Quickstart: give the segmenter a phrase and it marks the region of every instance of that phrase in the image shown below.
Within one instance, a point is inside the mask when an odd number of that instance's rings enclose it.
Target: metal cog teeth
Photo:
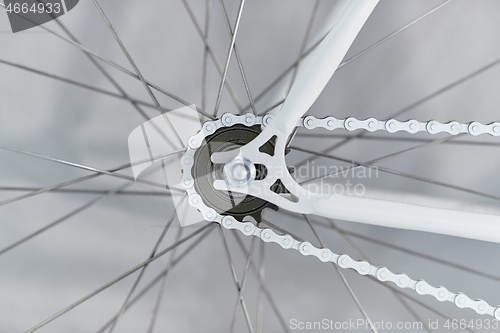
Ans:
[[[246,130],[248,134],[248,142],[258,135],[263,127],[271,121],[272,116],[268,115],[262,116],[256,116],[251,113],[240,115],[234,115],[226,112],[220,119],[208,121],[204,123],[200,131],[188,139],[188,149],[181,159],[181,165],[183,176],[181,180],[181,185],[187,192],[190,197],[196,194],[198,199],[196,204],[189,202],[192,206],[198,209],[206,220],[220,222],[225,215],[231,216],[238,221],[242,221],[246,217],[250,217],[259,223],[262,219],[262,213],[264,209],[270,208],[276,211],[279,208],[273,204],[259,198],[255,198],[253,206],[249,204],[249,200],[245,199],[236,205],[228,199],[225,205],[214,205],[215,198],[220,198],[220,195],[206,195],[211,190],[206,188],[210,185],[205,181],[200,179],[204,177],[198,177],[197,168],[197,158],[200,158],[199,152],[210,143],[210,139],[225,129],[229,130],[234,129],[234,133],[238,133],[231,140],[238,141],[242,131]],[[211,211],[215,212],[215,217],[210,214]],[[212,162],[205,160],[206,165]],[[241,145],[247,142],[239,142]],[[204,190],[200,192],[202,185]],[[210,150],[212,154],[215,151]]]

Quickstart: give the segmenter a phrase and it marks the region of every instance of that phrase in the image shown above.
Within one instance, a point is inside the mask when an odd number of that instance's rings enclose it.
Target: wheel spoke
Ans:
[[[273,81],[259,94],[254,98],[254,102],[258,102],[262,98],[281,82],[288,74],[298,66],[303,59],[307,56],[319,45],[326,35],[326,34],[320,38],[309,48],[307,50],[298,61],[296,61],[287,68]],[[273,105],[273,106],[268,108],[263,111],[256,113],[259,115],[266,113],[278,106],[284,103],[284,99],[282,99]],[[244,112],[250,108],[250,104],[243,109]]]
[[[500,58],[488,64],[465,76],[430,94],[422,98],[402,109],[388,116],[388,118],[392,118],[397,117],[417,107],[438,96],[443,94],[448,91],[456,87],[465,83],[479,75],[491,69],[500,64]]]
[[[223,69],[208,41],[205,37],[193,13],[186,0],[182,0],[182,2],[187,11],[189,16],[199,35],[203,40],[207,51],[222,78],[223,75]],[[226,85],[235,105],[239,112],[241,112],[242,108],[241,104],[237,95],[229,80],[226,80]],[[210,115],[209,118],[214,119],[214,116]]]
[[[109,30],[112,34],[118,44],[127,58],[134,71],[139,78],[146,90],[152,100],[156,106],[158,110],[163,117],[170,129],[175,136],[181,148],[185,147],[185,144],[180,137],[177,131],[173,125],[170,121],[165,115],[156,97],[149,86],[144,78],[124,45],[113,27],[99,4],[97,0],[93,0],[93,1],[101,16],[105,22]]]
[[[232,34],[231,40],[223,72],[220,85],[217,96],[213,114],[215,116],[217,116],[221,101],[227,75],[233,52],[238,31],[245,2],[245,0],[241,0],[240,3],[233,33]]]
[[[338,68],[339,69],[349,64],[360,57],[371,51],[385,42],[399,34],[415,24],[419,22],[425,18],[443,7],[451,2],[453,0],[447,0],[423,14],[397,30],[381,39],[367,48],[348,59],[341,63]]]
[[[388,119],[398,117],[420,105],[425,103],[434,98],[468,81],[480,74],[494,67],[500,63],[500,58],[493,62],[467,75],[432,93],[422,98],[402,109],[392,114],[387,117]],[[331,152],[339,148],[352,141],[353,139],[365,136],[368,132],[360,132],[359,134],[349,137],[334,145],[329,147],[321,152],[327,153]],[[301,161],[298,166],[303,165],[306,161]]]
[[[172,270],[174,261],[175,261],[176,249],[174,249],[170,255],[169,261],[166,269],[167,273],[163,277],[160,288],[158,293],[157,298],[150,323],[148,333],[152,333],[155,325],[157,316],[159,311],[167,283]],[[182,234],[182,228],[179,228],[176,236],[175,241],[179,240]]]
[[[263,333],[263,325],[264,303],[264,292],[263,287],[265,279],[265,243],[260,241],[259,251],[258,274],[258,279],[259,287],[257,303],[256,329],[256,333]]]
[[[356,54],[350,58],[340,64],[338,70],[349,64],[358,58],[371,51],[385,42],[399,34],[420,21],[429,15],[433,13],[447,4],[453,0],[448,0],[420,16],[415,19],[392,33],[388,35],[383,38],[362,51]],[[303,55],[300,59],[291,65],[260,93],[255,99],[255,102],[259,100],[282,80],[291,71],[297,68],[301,60],[307,56],[311,52],[316,48],[326,35],[324,35],[316,41]],[[285,100],[284,99],[276,104],[281,105]],[[247,110],[250,106],[246,106],[243,110]],[[269,111],[262,111],[259,115],[265,113]]]
[[[289,333],[290,331],[288,326],[286,323],[282,314],[279,310],[274,300],[265,284],[260,284],[259,287],[262,288],[264,294],[266,298],[269,303],[272,310],[275,314],[280,324],[283,331]],[[248,251],[247,251],[239,234],[238,233],[234,233],[235,238],[238,244],[240,249],[244,255],[248,256]],[[251,259],[251,268],[253,273],[258,277],[258,271],[253,261]]]
[[[253,332],[251,321],[247,310],[246,303],[243,297],[240,297],[240,292],[242,288],[243,283],[240,284],[239,280],[238,280],[236,272],[227,242],[226,238],[222,229],[219,224],[219,232],[221,240],[229,266],[236,288],[238,295],[237,306],[241,302],[247,325],[250,332]],[[233,314],[233,318],[231,324],[232,328],[233,323],[236,313],[237,308],[235,307]]]
[[[82,189],[67,189],[59,188],[57,189],[50,190],[50,192],[54,192],[76,194],[96,194],[100,195],[105,194],[109,191],[104,190]],[[118,196],[123,195],[146,196],[170,196],[170,193],[166,193],[153,191],[123,191],[115,193]],[[42,188],[28,187],[13,187],[1,186],[0,191],[22,191],[20,192],[29,191],[38,191],[43,190]]]
[[[204,111],[207,109],[208,89],[208,47],[205,45],[203,57],[202,92],[202,98],[201,107]],[[210,28],[211,10],[211,0],[206,0],[205,17],[205,25],[203,37],[204,40],[208,41],[209,37]]]
[[[116,98],[120,99],[125,100],[133,104],[143,105],[143,106],[156,109],[156,105],[141,100],[135,99],[127,95],[119,94],[109,91],[93,86],[83,83],[59,76],[52,74],[39,70],[23,65],[0,59],[0,63],[27,71],[56,80],[76,86],[105,95]],[[163,107],[162,108],[163,112],[168,112],[173,110]]]
[[[302,58],[307,41],[309,37],[314,19],[316,15],[319,4],[319,0],[316,0],[313,9],[306,31],[304,38],[302,42],[297,61],[298,65],[294,68],[288,89],[287,90],[287,94],[289,93],[295,81],[298,71],[300,62]],[[296,127],[290,135],[286,144],[286,149],[288,149],[292,141],[295,137],[298,131],[298,127]]]
[[[388,137],[372,135],[373,136],[366,136],[359,137],[346,134],[330,134],[308,133],[297,133],[297,137],[311,138],[328,139],[334,138],[337,139],[344,139],[351,138],[355,140],[376,141],[408,142],[424,143],[428,143],[434,141],[433,139],[413,138],[392,136]],[[440,144],[447,145],[464,145],[486,147],[500,147],[500,143],[492,142],[471,141],[467,140],[455,140],[451,141],[445,141]]]
[[[377,239],[355,232],[342,229],[335,224],[330,223],[326,225],[313,220],[314,224],[325,228],[334,229],[342,235],[346,236],[344,239],[350,244],[355,252],[361,257],[359,249],[356,250],[353,241],[350,242],[352,236],[353,237],[391,249],[396,250],[401,252],[437,263],[482,277],[495,281],[500,282],[500,276],[495,275],[480,271],[446,260],[419,252],[393,244]]]
[[[404,172],[370,163],[364,163],[339,157],[329,154],[321,153],[312,151],[308,149],[292,146],[292,150],[293,149],[332,159],[348,163],[357,166],[361,166],[369,168],[377,168],[377,170],[406,178],[411,179],[438,186],[453,189],[458,191],[475,195],[495,200],[500,202],[500,196],[495,195],[467,188],[428,178]],[[326,175],[319,178],[325,178],[330,175]]]
[[[145,266],[177,247],[198,234],[202,232],[213,225],[211,224],[206,224],[206,225],[198,229],[174,244],[159,252],[154,256],[136,266],[124,273],[87,295],[68,306],[34,326],[27,331],[28,333],[32,333],[46,325],[69,311],[93,297],[113,285]]]
[[[234,45],[234,50],[236,59],[240,72],[250,105],[252,113],[256,115],[257,113],[252,95],[249,86],[248,82],[242,63],[236,43]],[[231,39],[233,38],[234,34],[230,24],[229,18],[225,6],[224,1],[220,0],[220,2],[223,12],[227,28]]]
[[[285,99],[281,99],[281,100],[272,105],[264,110],[260,112],[258,112],[258,115],[262,115],[267,113],[276,108],[284,103]]]
[[[244,288],[245,288],[249,269],[255,247],[255,242],[256,238],[252,238],[246,261],[241,284],[240,288],[238,292],[238,298],[236,302],[234,307],[233,314],[229,331],[229,333],[233,333],[235,324],[237,312],[240,304],[241,303],[246,319],[247,317],[247,322],[250,332],[254,332],[251,323],[249,314],[245,304],[243,301],[244,300],[243,296]]]
[[[109,333],[112,333],[118,322],[123,314],[128,303],[140,282],[143,276],[148,265],[144,265],[140,271],[140,272],[135,280],[133,285],[129,292],[116,316],[116,318],[110,328]],[[172,211],[167,223],[163,229],[160,235],[147,259],[151,259],[155,255],[165,236],[174,221],[175,217],[177,216],[176,212],[179,207],[184,201],[186,194],[184,194],[181,198],[176,207]],[[178,242],[180,239],[176,238],[175,242]],[[175,249],[171,252],[175,254]]]
[[[304,242],[304,239],[300,238],[302,237],[297,236],[290,232],[274,224],[267,220],[263,219],[262,218],[262,223],[267,225],[283,234],[287,234],[291,236],[298,241],[303,242]]]
[[[356,305],[369,324],[371,329],[374,333],[378,333],[378,332],[373,323],[366,310],[361,303],[355,292],[340,268],[336,265],[338,264],[332,263],[333,267],[335,268],[346,288],[350,294]],[[304,219],[310,227],[315,236],[323,248],[328,248],[319,235],[313,225],[305,214],[302,215]]]
[[[366,261],[370,261],[369,259],[344,231],[340,229],[336,226],[335,222],[329,219],[328,220],[330,226],[337,231],[346,243],[358,256],[360,258]],[[408,304],[404,300],[398,293],[392,292],[392,293],[400,302],[407,310],[411,315],[424,325],[424,322]],[[426,324],[426,330],[431,333],[432,333]],[[383,282],[377,280],[382,286]],[[312,226],[311,222],[308,223]]]
[[[128,75],[140,80],[139,76],[133,72],[123,67],[108,59],[103,57],[91,50],[80,44],[75,42],[48,28],[44,25],[40,25],[39,27],[70,44],[76,47],[95,58],[100,60]],[[150,87],[186,106],[189,106],[193,104],[169,92],[157,85],[145,79],[146,84]],[[198,108],[195,108],[197,112],[211,119],[215,118],[213,116]],[[4,3],[0,3],[0,6],[5,7]]]
[[[372,277],[368,278],[373,281],[378,282],[379,285],[384,287],[390,290],[394,293],[400,296],[409,300],[413,303],[417,304],[426,309],[441,317],[450,321],[454,320],[454,319],[439,311],[436,308],[429,306],[412,296],[408,295],[400,290],[396,289],[396,288],[389,285],[381,282]],[[472,333],[478,333],[478,332],[472,329],[468,328],[464,329]]]
[[[354,163],[355,165],[349,167],[343,171],[348,171],[363,167],[372,167],[375,163],[387,160],[417,150],[430,147],[436,145],[452,140],[457,137],[447,137],[442,139],[436,139],[432,141],[424,143],[425,144],[415,146],[382,156],[368,161],[363,163]],[[332,173],[326,175],[320,176],[303,181],[299,184],[304,184],[316,180],[323,179],[327,177],[333,177],[339,175],[340,171]],[[319,153],[313,153],[313,150],[308,152],[316,156],[320,156],[328,158],[331,158],[332,155]],[[295,147],[295,149],[304,152],[304,148]]]
[[[19,153],[25,155],[42,159],[81,169],[98,173],[103,174],[114,177],[128,180],[133,182],[137,181],[145,184],[165,189],[165,186],[158,183],[153,182],[139,179],[135,180],[134,177],[129,176],[92,167],[59,159],[36,153],[31,152],[8,146],[0,145],[0,149],[8,150],[9,151]],[[166,156],[184,151],[184,149],[164,155]],[[177,189],[169,189],[173,191]]]
[[[32,192],[16,197],[2,201],[0,201],[0,206],[4,205],[18,201],[40,194],[61,189],[61,188],[98,177],[107,174],[98,172],[93,174],[86,176],[81,177],[54,185],[47,187],[35,190]],[[141,164],[145,162],[149,161],[149,159],[130,163],[124,164],[120,166],[106,170],[104,171],[111,173],[125,169],[129,168],[133,165]],[[160,158],[178,154],[185,151],[182,149],[171,153],[155,157]]]
[[[335,229],[341,235],[343,239],[352,250],[361,258],[366,258],[366,256],[355,244],[347,235],[357,237],[359,234],[349,231],[347,231],[336,226],[334,222],[327,218],[329,225],[315,221],[308,220],[312,224],[326,228],[331,229]],[[440,312],[434,308],[423,303],[419,300],[414,297],[403,292],[401,290],[391,286],[370,276],[368,276],[369,279],[375,282],[379,285],[390,290],[395,295],[401,296],[446,319],[452,320],[452,318]],[[287,212],[283,212],[284,215],[296,217],[297,214]],[[285,230],[281,229],[280,232],[291,235],[291,233]],[[468,329],[469,332],[476,333],[475,331]],[[367,236],[360,235],[362,239],[363,239]],[[300,238],[293,237],[300,241]],[[305,220],[307,224],[307,220],[303,219]]]
[[[422,323],[423,328],[429,333],[433,333],[433,332],[423,318],[420,317],[415,311],[407,302],[406,300],[405,300],[398,294],[393,293],[394,295],[398,300],[404,307],[418,322]]]
[[[0,250],[0,256],[37,236],[54,227],[74,216],[91,207],[97,203],[101,201],[117,194],[133,184],[134,183],[127,182],[97,197],[83,205],[52,222],[45,226],[26,236],[10,245]]]
[[[125,309],[125,312],[143,296],[153,287],[158,283],[168,274],[169,270],[166,268],[151,281],[132,298],[128,303]],[[195,247],[202,243],[203,240],[212,232],[213,228],[210,228],[203,233],[176,258],[172,264],[171,269],[184,259]],[[114,315],[97,333],[102,333],[114,322],[118,315]]]
[[[131,102],[132,105],[135,109],[145,120],[149,120],[149,118],[145,112],[139,107],[138,103],[134,102],[121,86],[120,86],[116,80],[112,78],[100,64],[91,56],[83,51],[83,53],[89,60],[103,75],[120,93],[119,97],[120,96],[127,100]],[[79,44],[81,44],[71,32],[67,29],[65,25],[58,20],[54,20],[64,31],[72,40]],[[166,111],[160,106],[160,114]],[[154,107],[158,107],[159,105],[154,105]]]

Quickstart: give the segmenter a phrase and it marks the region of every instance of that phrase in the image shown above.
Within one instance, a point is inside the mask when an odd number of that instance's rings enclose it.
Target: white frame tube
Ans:
[[[352,0],[348,5],[331,30],[313,53],[311,58],[303,70],[297,78],[288,95],[280,111],[276,113],[273,122],[273,127],[278,127],[287,134],[291,134],[301,116],[305,114],[316,100],[327,84],[345,56],[359,32],[379,1],[380,0]]]

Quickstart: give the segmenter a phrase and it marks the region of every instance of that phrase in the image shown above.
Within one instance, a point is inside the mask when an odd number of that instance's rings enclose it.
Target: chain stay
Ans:
[[[188,195],[188,203],[200,211],[206,221],[218,223],[226,229],[236,229],[246,236],[255,236],[268,243],[275,243],[286,249],[294,249],[304,256],[313,256],[324,262],[332,262],[344,269],[353,269],[361,275],[369,275],[383,282],[392,282],[400,288],[409,288],[421,295],[430,295],[442,302],[446,301],[454,303],[458,308],[469,308],[482,315],[491,315],[500,321],[500,306],[492,306],[482,299],[473,300],[462,293],[453,293],[443,286],[435,287],[423,280],[415,280],[403,273],[394,273],[385,267],[372,265],[366,261],[352,259],[348,254],[338,254],[327,248],[319,248],[306,241],[302,242],[287,234],[281,235],[268,228],[261,228],[250,222],[239,222],[232,216],[218,214],[214,209],[207,207],[195,189],[191,170],[194,163],[194,153],[201,145],[204,139],[220,128],[241,124],[249,127],[258,124],[264,126],[268,125],[272,120],[272,115],[258,116],[249,113],[242,115],[235,115],[226,113],[220,119],[205,122],[201,131],[188,139],[188,149],[181,159],[183,174],[181,182]],[[489,134],[493,136],[500,136],[500,123],[496,122],[485,125],[474,121],[467,124],[455,122],[441,123],[434,120],[423,122],[412,120],[402,122],[392,119],[385,121],[380,121],[374,118],[359,120],[353,117],[338,119],[334,117],[318,118],[310,115],[298,121],[297,126],[302,126],[308,129],[323,128],[330,130],[341,128],[351,131],[362,129],[372,132],[381,130],[393,133],[400,131],[405,131],[409,133],[426,132],[432,134],[444,132],[454,135],[464,133],[476,136],[482,134]]]

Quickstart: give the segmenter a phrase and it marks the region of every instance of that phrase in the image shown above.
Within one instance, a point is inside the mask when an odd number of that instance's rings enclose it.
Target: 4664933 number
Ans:
[[[29,3],[10,3],[6,6],[5,10],[9,13],[13,13],[17,14],[24,13],[22,14],[33,13],[41,13],[39,14],[45,13],[49,14],[53,13],[57,14],[61,13],[62,9],[60,3],[53,3],[34,3],[30,5]]]

